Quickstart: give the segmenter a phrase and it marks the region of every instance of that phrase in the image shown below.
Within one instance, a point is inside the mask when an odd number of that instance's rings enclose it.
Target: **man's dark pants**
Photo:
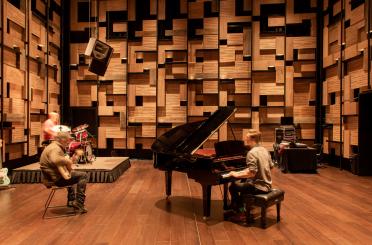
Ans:
[[[72,171],[71,174],[71,178],[67,180],[66,180],[62,178],[58,179],[55,183],[56,186],[61,187],[72,185],[76,184],[76,197],[78,202],[82,204],[84,204],[85,199],[85,195],[86,185],[88,180],[88,176],[85,172],[77,171]],[[73,188],[71,187],[72,188],[68,188],[68,201],[74,201],[75,199],[75,192]]]
[[[261,190],[256,188],[253,183],[252,181],[243,179],[244,180],[239,180],[234,182],[230,185],[229,190],[231,197],[231,206],[234,210],[238,211],[239,209],[243,207],[244,203],[243,202],[242,195],[249,195],[266,194],[267,192]],[[253,202],[253,197],[251,201]]]

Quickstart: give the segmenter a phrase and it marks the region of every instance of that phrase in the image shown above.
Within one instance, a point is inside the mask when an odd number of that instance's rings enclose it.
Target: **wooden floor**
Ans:
[[[268,214],[270,226],[264,230],[260,228],[258,220],[250,228],[223,221],[221,190],[217,187],[212,188],[212,216],[207,222],[202,221],[201,187],[181,173],[175,173],[173,177],[173,196],[169,205],[164,199],[164,179],[163,172],[153,169],[151,161],[132,161],[132,167],[114,183],[88,184],[86,205],[89,210],[87,214],[72,217],[42,220],[43,205],[50,191],[40,184],[21,184],[12,189],[0,191],[0,244],[149,244],[277,244],[372,244],[372,177],[357,177],[348,172],[329,167],[319,170],[319,174],[283,174],[276,169],[272,172],[274,185],[286,191],[285,199],[282,206],[282,222],[275,224],[275,207],[271,208]],[[65,193],[60,193],[54,200],[65,203]]]

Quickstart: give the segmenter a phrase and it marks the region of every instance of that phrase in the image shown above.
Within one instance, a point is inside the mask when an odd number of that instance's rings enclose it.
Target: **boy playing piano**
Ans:
[[[249,129],[245,139],[246,146],[250,149],[248,153],[246,158],[247,168],[241,171],[231,171],[228,175],[237,179],[237,180],[230,185],[229,189],[231,197],[231,208],[238,212],[243,206],[242,199],[242,195],[253,194],[251,195],[267,193],[271,191],[272,180],[271,177],[271,169],[274,166],[272,161],[271,156],[267,149],[260,145],[261,137],[261,133],[254,129]]]

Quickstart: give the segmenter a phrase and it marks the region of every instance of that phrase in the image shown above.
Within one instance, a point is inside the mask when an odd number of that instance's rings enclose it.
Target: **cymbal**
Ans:
[[[89,125],[87,124],[83,124],[81,125],[80,125],[72,129],[72,132],[75,132],[83,130],[89,127]]]
[[[52,131],[57,132],[71,132],[71,128],[65,125],[56,125],[52,127]]]

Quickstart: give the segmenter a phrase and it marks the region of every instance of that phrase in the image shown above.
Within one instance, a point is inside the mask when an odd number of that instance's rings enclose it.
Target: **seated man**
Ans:
[[[85,193],[87,181],[87,174],[83,172],[77,171],[72,171],[72,166],[73,162],[69,159],[65,157],[65,149],[68,145],[70,141],[70,137],[69,133],[65,132],[57,132],[52,143],[47,146],[42,153],[40,159],[40,167],[44,177],[55,185],[59,187],[67,186],[76,184],[76,196],[74,188],[68,188],[68,200],[67,205],[75,208],[81,213],[86,213],[87,211],[84,205],[85,197]]]
[[[43,144],[47,145],[48,144],[50,143],[53,138],[56,134],[56,132],[52,130],[53,127],[59,124],[59,114],[55,112],[51,112],[48,114],[48,118],[43,124],[43,129],[42,127],[43,133]]]
[[[241,194],[253,194],[251,195],[267,193],[271,191],[271,186],[272,182],[271,177],[271,169],[274,166],[271,157],[270,153],[263,147],[259,145],[261,136],[260,132],[251,128],[246,135],[245,144],[251,149],[247,154],[246,160],[247,164],[247,168],[241,171],[232,171],[228,174],[235,178],[239,179],[230,185],[229,189],[231,196],[231,207],[237,211],[244,206],[241,199]]]

